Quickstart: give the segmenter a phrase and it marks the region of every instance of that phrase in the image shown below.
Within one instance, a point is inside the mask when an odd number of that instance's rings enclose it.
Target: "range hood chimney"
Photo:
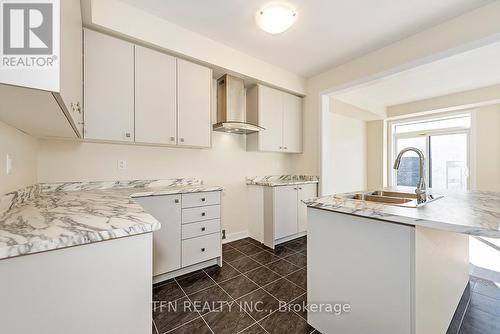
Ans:
[[[215,131],[239,134],[248,134],[263,130],[265,129],[257,125],[246,122],[245,93],[243,80],[239,78],[226,74],[217,81],[217,123],[213,125],[213,130]]]

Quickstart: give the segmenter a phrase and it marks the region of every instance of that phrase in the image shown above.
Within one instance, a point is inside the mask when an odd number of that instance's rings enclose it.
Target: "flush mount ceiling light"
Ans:
[[[287,5],[283,4],[271,4],[266,6],[259,11],[256,16],[257,23],[260,28],[266,32],[273,34],[278,34],[283,32],[290,28],[295,21],[297,15],[295,11]]]

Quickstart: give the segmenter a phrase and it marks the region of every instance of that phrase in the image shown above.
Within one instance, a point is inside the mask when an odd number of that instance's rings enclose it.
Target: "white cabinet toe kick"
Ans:
[[[135,198],[150,214],[159,220],[163,228],[153,233],[153,284],[200,269],[213,265],[222,265],[221,226],[221,191],[212,192],[205,192]]]

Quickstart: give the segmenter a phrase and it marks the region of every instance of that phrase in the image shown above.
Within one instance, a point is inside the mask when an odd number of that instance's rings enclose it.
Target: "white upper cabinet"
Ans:
[[[83,68],[83,63],[82,22],[80,4],[80,0],[67,0],[60,2],[61,10],[61,41],[60,50],[61,54],[60,63],[60,95],[55,97],[61,99],[73,123],[72,125],[77,131],[79,136],[83,136],[83,80],[82,76]]]
[[[275,89],[260,85],[256,85],[248,90],[247,95],[247,118],[249,122],[263,126],[265,130],[247,136],[247,149],[250,150],[293,153],[298,153],[302,152],[302,98]]]
[[[85,45],[84,72],[85,99],[84,103],[85,139],[116,141],[203,148],[211,146],[211,117],[212,73],[211,69],[150,49],[140,46],[94,31],[85,29],[84,34]]]
[[[259,117],[258,124],[266,129],[260,133],[260,150],[267,151],[280,151],[282,148],[283,102],[283,94],[279,91],[264,86],[260,86],[258,91],[259,95],[258,101]]]
[[[54,22],[60,19],[60,43],[54,42],[53,56],[60,60],[49,67],[27,70],[13,70],[7,67],[0,69],[0,121],[10,125],[24,132],[37,137],[59,137],[74,138],[81,137],[83,131],[82,96],[83,92],[82,73],[82,24],[80,0],[65,0],[59,2],[60,11],[54,13]]]
[[[283,96],[284,101],[283,118],[283,148],[286,152],[297,153],[302,152],[302,99],[294,95],[284,93]]]
[[[85,112],[84,116],[85,128],[84,137],[88,139],[127,141],[134,142],[134,44],[90,30],[84,29],[85,42],[84,57],[84,80],[85,84],[84,95],[84,104]]]
[[[176,92],[176,59],[171,56],[149,49],[139,46],[135,46],[135,141],[145,143],[172,144],[176,144],[177,137]]]
[[[212,71],[208,68],[181,59],[177,59],[177,88],[178,118],[178,145],[185,146],[210,147],[211,143],[211,102],[212,80]]]

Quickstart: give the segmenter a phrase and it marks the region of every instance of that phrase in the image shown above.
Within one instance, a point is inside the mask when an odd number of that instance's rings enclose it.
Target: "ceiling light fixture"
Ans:
[[[297,16],[296,12],[291,8],[284,4],[271,4],[266,6],[257,12],[256,19],[258,26],[263,30],[271,34],[278,34],[283,32],[290,28],[295,21]]]

